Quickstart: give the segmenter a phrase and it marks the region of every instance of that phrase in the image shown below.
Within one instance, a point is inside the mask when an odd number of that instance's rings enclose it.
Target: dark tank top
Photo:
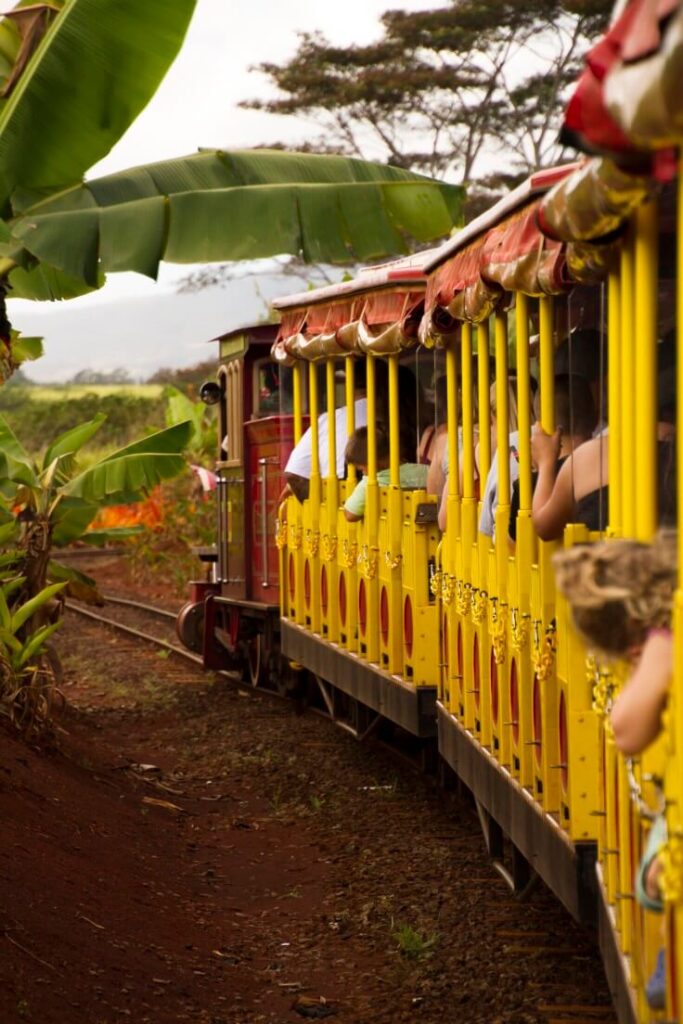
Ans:
[[[658,523],[661,526],[676,526],[675,453],[675,445],[673,441],[658,441],[657,446]],[[602,531],[606,529],[608,521],[609,497],[609,487],[606,485],[587,494],[577,502],[574,521],[586,525],[590,531]]]

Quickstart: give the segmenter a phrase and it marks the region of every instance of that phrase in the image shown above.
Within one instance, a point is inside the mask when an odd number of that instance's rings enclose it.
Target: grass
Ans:
[[[62,387],[54,386],[37,386],[30,389],[30,397],[32,401],[41,402],[53,402],[68,399],[75,399],[82,398],[87,395],[96,395],[101,398],[108,395],[127,396],[154,399],[160,398],[164,388],[163,384],[112,384],[108,385],[84,384],[67,384]]]
[[[401,955],[408,959],[415,960],[424,959],[431,955],[439,937],[437,933],[425,934],[420,933],[410,925],[403,924],[398,926],[392,936],[396,942]]]

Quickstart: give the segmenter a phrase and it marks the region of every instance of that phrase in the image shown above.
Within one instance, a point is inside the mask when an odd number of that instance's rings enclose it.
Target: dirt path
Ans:
[[[297,716],[292,706],[236,687],[73,619],[64,633],[68,710],[60,717],[62,753],[37,752],[0,732],[0,783],[2,910],[0,921],[0,1020],[5,1024],[116,1024],[127,1019],[140,1024],[282,1024],[329,1015],[330,1021],[399,1024],[404,1021],[521,1024],[580,1019],[561,1010],[564,1004],[603,1006],[592,1021],[612,1021],[608,994],[594,947],[545,890],[520,907],[482,857],[482,840],[469,810],[443,801],[427,781],[381,750],[368,751],[315,715]]]

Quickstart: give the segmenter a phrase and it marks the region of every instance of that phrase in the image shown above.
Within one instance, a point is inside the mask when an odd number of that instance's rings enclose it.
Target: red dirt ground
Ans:
[[[63,635],[67,708],[58,717],[57,748],[36,749],[0,727],[0,784],[2,908],[0,919],[0,1021],[4,1024],[117,1024],[128,1019],[139,1024],[284,1024],[318,1017],[367,1024],[437,1023],[530,1024],[587,1017],[598,1023],[615,1020],[594,945],[543,888],[524,907],[514,902],[486,861],[474,817],[466,806],[444,800],[431,783],[381,749],[366,749],[315,715],[298,716],[290,705],[213,677],[71,617]]]

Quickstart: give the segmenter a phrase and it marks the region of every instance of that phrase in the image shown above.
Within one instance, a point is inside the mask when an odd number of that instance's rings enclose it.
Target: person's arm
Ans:
[[[447,473],[444,472],[444,459],[447,455],[448,436],[445,431],[441,434],[437,435],[432,446],[432,454],[431,461],[428,468],[426,490],[428,494],[440,495],[443,489],[444,481],[447,477]]]
[[[571,520],[573,510],[572,467],[573,456],[569,457],[557,474],[557,463],[561,441],[561,432],[558,428],[552,436],[548,434],[537,424],[531,438],[531,448],[532,460],[538,471],[538,477],[532,501],[532,521],[539,538],[546,541],[561,538],[565,525]]]
[[[665,630],[657,630],[649,633],[637,664],[628,681],[614,703],[611,714],[611,721],[616,746],[626,756],[636,756],[655,740],[661,728],[661,716],[666,703],[673,670],[673,635]]]
[[[348,522],[356,522],[363,518],[366,502],[367,478],[365,475],[357,484],[350,496],[347,499],[344,506],[344,515]]]
[[[439,529],[443,532],[445,532],[447,524],[448,492],[449,492],[448,481],[448,477],[446,477],[441,494],[438,511],[438,523]]]
[[[309,479],[305,478],[293,473],[285,473],[286,484],[290,491],[298,500],[301,504],[309,495],[310,483]]]

